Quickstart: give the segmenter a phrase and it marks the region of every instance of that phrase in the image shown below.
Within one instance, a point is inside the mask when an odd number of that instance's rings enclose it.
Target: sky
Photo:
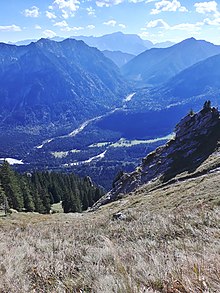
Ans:
[[[66,37],[81,35],[88,35],[99,36],[115,32],[120,31],[126,34],[137,34],[144,39],[150,40],[154,43],[168,41],[177,42],[190,37],[207,40],[216,44],[220,44],[220,1],[169,0],[72,0],[0,0],[0,42],[15,42],[20,40],[33,39],[37,39],[57,36]]]

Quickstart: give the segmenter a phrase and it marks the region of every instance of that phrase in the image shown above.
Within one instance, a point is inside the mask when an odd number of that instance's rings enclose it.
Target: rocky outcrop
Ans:
[[[215,108],[211,108],[209,104],[205,103],[204,107],[199,113],[191,113],[184,117],[176,127],[175,132],[175,138],[169,141],[165,145],[158,148],[142,160],[142,164],[132,173],[121,173],[120,177],[114,184],[114,188],[96,203],[94,207],[95,208],[120,198],[124,195],[134,190],[141,185],[158,180],[162,183],[166,182],[183,172],[193,172],[214,151],[220,138],[220,112]]]

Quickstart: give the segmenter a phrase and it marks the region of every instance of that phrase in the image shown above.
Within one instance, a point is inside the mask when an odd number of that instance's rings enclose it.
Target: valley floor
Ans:
[[[155,292],[183,293],[194,292],[220,292],[220,173],[216,172],[207,175],[172,184],[150,192],[144,187],[121,200],[102,207],[98,211],[79,214],[56,214],[52,215],[26,214],[22,213],[0,218],[0,292],[101,292],[120,292],[124,293]],[[118,212],[122,212],[121,220],[112,216]]]

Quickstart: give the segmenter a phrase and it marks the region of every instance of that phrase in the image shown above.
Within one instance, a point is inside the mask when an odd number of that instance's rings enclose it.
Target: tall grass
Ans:
[[[188,183],[188,195],[181,193],[184,188],[182,184],[149,194],[140,193],[104,207],[95,212],[79,214],[56,214],[52,215],[24,214],[16,214],[0,220],[0,292],[8,293],[27,292],[120,292],[124,293],[155,292],[181,293],[220,292],[220,208],[210,200],[211,196],[208,187],[205,193],[202,186],[209,186],[215,190],[213,186],[202,180],[198,186],[198,182]],[[126,216],[125,220],[113,220],[112,215],[121,210]],[[175,196],[175,200],[171,201]]]

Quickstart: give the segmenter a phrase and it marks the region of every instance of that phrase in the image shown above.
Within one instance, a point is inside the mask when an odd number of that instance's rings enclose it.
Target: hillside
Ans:
[[[67,39],[62,42],[57,42],[44,39],[26,46],[17,46],[0,43],[0,50],[0,138],[1,142],[0,149],[0,158],[9,157],[22,158],[31,152],[38,145],[43,141],[51,137],[67,134],[71,132],[78,127],[81,123],[110,111],[121,104],[124,98],[130,91],[127,84],[121,75],[117,66],[97,49],[91,48],[81,41]],[[37,157],[34,162],[38,161]]]
[[[1,251],[0,260],[1,264],[0,285],[0,292],[29,292],[33,291],[52,292],[78,292],[82,291],[93,292],[133,292],[137,293],[144,292],[156,293],[163,292],[180,293],[199,292],[219,292],[220,288],[219,280],[220,276],[219,236],[220,211],[219,207],[220,199],[220,172],[208,174],[189,180],[171,184],[150,192],[144,187],[131,194],[127,197],[118,201],[102,207],[95,213],[42,215],[36,214],[14,214],[9,217],[0,219]]]
[[[106,57],[112,60],[119,68],[126,64],[127,63],[136,56],[131,54],[120,52],[122,51],[114,51],[104,50],[103,53]]]
[[[153,85],[164,83],[177,74],[181,71],[194,64],[207,58],[220,53],[220,46],[214,45],[211,43],[190,38],[168,48],[154,48],[146,51],[142,53],[133,59],[122,67],[122,71],[125,77],[129,79],[134,80],[146,85],[150,84]]]
[[[121,198],[123,195],[133,191],[145,184],[147,184],[147,189],[152,190],[161,186],[169,184],[169,182],[182,181],[200,176],[212,172],[217,172],[220,164],[219,157],[219,147],[220,135],[219,131],[220,127],[220,114],[218,110],[210,107],[210,102],[206,102],[202,110],[197,113],[190,113],[179,122],[175,129],[175,137],[159,148],[152,152],[143,159],[141,165],[137,167],[135,171],[131,173],[125,173],[121,172],[115,180],[113,184],[113,189],[109,192],[94,205],[94,209],[95,209],[102,205]]]
[[[198,96],[203,94],[207,94],[213,92],[219,92],[220,84],[220,55],[216,55],[198,63],[186,69],[178,74],[169,81],[164,85],[164,90],[167,90],[170,96],[182,98],[189,98],[194,96]]]
[[[106,111],[111,107],[121,103],[127,87],[114,63],[104,56],[101,52],[94,48],[91,48],[81,41],[77,41],[68,39],[60,43],[44,39],[32,44],[26,46],[17,46],[2,44],[0,46],[0,97],[1,101],[0,110],[1,124],[10,125],[32,125],[46,127],[52,123],[59,127],[62,123],[63,127],[71,122],[73,126],[84,120]]]
[[[219,246],[220,212],[220,133],[220,112],[210,106],[210,102],[206,101],[202,110],[197,113],[191,113],[182,119],[176,127],[176,137],[144,158],[141,166],[133,173],[120,175],[114,183],[114,188],[91,209],[84,213],[44,215],[33,213],[16,213],[6,217],[0,217],[1,250],[0,259],[1,265],[0,292],[29,292],[33,291],[52,292],[125,292],[176,293],[205,292],[219,292],[220,264]]]

